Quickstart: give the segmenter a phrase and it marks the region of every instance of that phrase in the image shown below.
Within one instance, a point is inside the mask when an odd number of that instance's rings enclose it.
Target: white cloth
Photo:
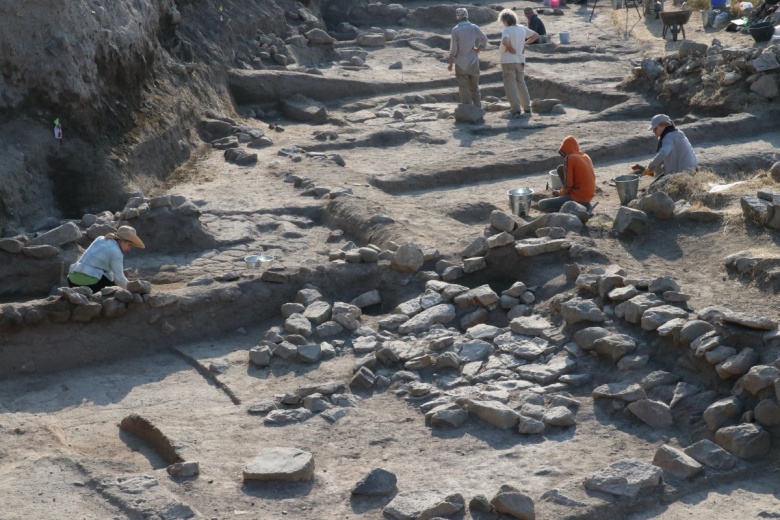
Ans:
[[[81,273],[99,279],[104,276],[115,283],[122,288],[126,288],[128,281],[123,272],[123,254],[116,240],[98,236],[88,248],[77,262],[70,267],[69,273]]]
[[[517,63],[525,63],[525,56],[523,53],[526,39],[536,33],[526,27],[518,25],[512,25],[504,28],[502,32],[502,43],[500,47],[500,64]],[[507,52],[506,48],[503,42],[504,38],[508,39],[511,45],[516,50],[515,54]]]

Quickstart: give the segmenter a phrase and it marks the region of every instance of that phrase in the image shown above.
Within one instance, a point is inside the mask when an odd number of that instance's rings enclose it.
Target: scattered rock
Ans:
[[[718,445],[734,455],[744,459],[753,459],[761,457],[769,453],[770,449],[770,434],[760,426],[750,423],[746,423],[738,425],[725,427],[718,430],[715,436],[715,441]]]
[[[710,440],[704,439],[685,449],[684,453],[692,458],[701,464],[716,470],[727,470],[733,468],[737,461],[736,457],[726,451]]]
[[[455,121],[473,124],[483,121],[485,113],[483,109],[472,104],[459,104],[454,113]]]
[[[676,478],[688,479],[702,472],[704,468],[696,460],[684,453],[668,445],[664,444],[657,451],[653,460],[653,465],[657,466]]]
[[[314,472],[314,460],[312,454],[295,448],[287,448],[275,447],[262,449],[258,455],[243,467],[243,480],[276,481],[302,481],[311,479]]]
[[[535,508],[533,500],[525,494],[513,487],[505,484],[501,486],[498,492],[490,503],[497,512],[510,515],[515,518],[522,520],[535,520]]]
[[[446,495],[437,491],[406,491],[398,494],[382,511],[385,515],[397,520],[432,519],[438,517],[448,517],[462,510],[466,504],[461,494]]]
[[[371,471],[356,484],[352,491],[352,495],[383,496],[389,495],[396,490],[397,479],[395,474],[381,468],[376,468]]]
[[[660,482],[663,470],[655,466],[632,459],[623,459],[586,478],[583,485],[588,489],[614,495],[635,498],[641,491],[654,489]]]

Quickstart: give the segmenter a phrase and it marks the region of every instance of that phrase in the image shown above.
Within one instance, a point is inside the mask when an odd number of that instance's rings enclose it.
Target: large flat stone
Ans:
[[[314,470],[314,460],[312,454],[295,448],[274,447],[261,450],[259,454],[245,465],[243,472],[243,480],[278,481],[296,481],[311,480]]]
[[[662,474],[661,468],[633,459],[623,459],[586,478],[583,485],[588,489],[614,495],[635,498],[641,491],[654,489],[660,482]]]

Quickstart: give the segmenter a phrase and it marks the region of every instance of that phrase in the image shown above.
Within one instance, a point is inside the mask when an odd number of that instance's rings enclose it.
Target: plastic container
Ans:
[[[711,6],[713,10],[719,10],[724,9],[727,7],[728,1],[726,0],[711,0]]]
[[[713,26],[716,17],[718,13],[716,10],[703,10],[701,11],[703,27],[705,28]]]
[[[613,180],[616,186],[619,199],[622,205],[624,206],[637,197],[640,176],[636,175],[630,174],[628,175],[624,175],[617,177]]]
[[[513,214],[517,216],[526,216],[530,210],[531,202],[532,202],[533,190],[529,188],[522,188],[520,189],[514,189],[507,192],[509,199],[509,206]]]
[[[611,0],[611,4],[613,9],[618,10],[616,9],[621,9],[623,6],[623,0]]]
[[[550,189],[555,190],[559,190],[563,188],[563,185],[558,174],[557,170],[550,170],[548,174],[548,182]]]
[[[558,8],[560,5],[560,0],[550,0],[550,7],[553,8]]]
[[[559,34],[560,43],[563,44],[569,44],[570,42],[570,35],[569,31],[561,31]]]
[[[762,23],[755,24],[749,27],[748,30],[750,34],[756,42],[763,42],[768,41],[772,39],[775,33],[775,29],[772,22],[760,22]]]
[[[727,25],[729,22],[729,13],[727,12],[722,12],[719,14],[717,14],[714,22],[714,26],[717,27],[721,27]]]

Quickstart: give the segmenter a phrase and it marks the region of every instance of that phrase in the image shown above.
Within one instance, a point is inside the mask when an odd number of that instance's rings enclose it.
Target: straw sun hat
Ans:
[[[116,232],[111,234],[107,235],[108,238],[116,238],[128,241],[135,247],[141,249],[145,248],[143,241],[138,237],[136,232],[134,228],[130,226],[125,225],[119,227]],[[115,235],[112,237],[109,235]]]

